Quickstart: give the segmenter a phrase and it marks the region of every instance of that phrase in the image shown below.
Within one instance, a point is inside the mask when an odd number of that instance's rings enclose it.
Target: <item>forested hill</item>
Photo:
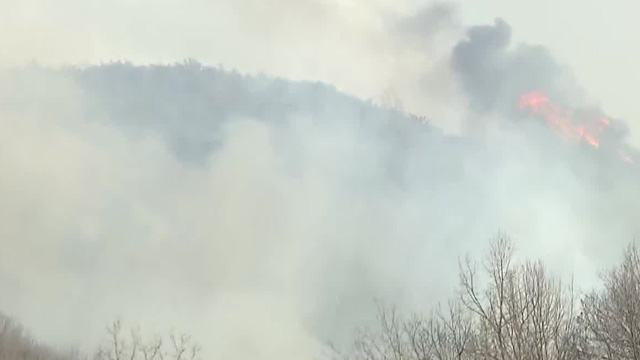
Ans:
[[[56,70],[29,66],[3,75],[4,82],[24,82],[24,78],[30,78],[42,87],[47,87],[45,78],[36,74],[67,75],[82,93],[84,98],[84,110],[89,118],[101,117],[129,128],[133,133],[157,132],[167,139],[177,155],[184,160],[199,161],[206,157],[219,144],[221,127],[231,121],[247,119],[263,121],[275,125],[289,124],[291,120],[309,120],[318,125],[327,126],[341,122],[349,122],[351,126],[360,126],[363,131],[372,131],[374,136],[394,137],[405,136],[416,131],[438,131],[416,116],[410,116],[340,92],[333,86],[319,82],[303,81],[294,81],[263,75],[248,75],[218,67],[206,67],[193,59],[171,65],[137,66],[127,62],[116,62],[84,67],[68,67]],[[7,97],[15,99],[20,96],[20,92],[11,92],[3,97],[6,105]]]

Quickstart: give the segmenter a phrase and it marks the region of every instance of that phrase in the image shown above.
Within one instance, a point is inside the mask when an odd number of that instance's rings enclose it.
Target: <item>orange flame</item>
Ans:
[[[520,96],[519,103],[521,110],[529,110],[534,114],[544,119],[548,125],[561,134],[564,138],[574,139],[585,142],[589,145],[595,148],[600,147],[599,135],[611,124],[611,120],[605,117],[601,117],[596,120],[589,123],[579,123],[574,120],[574,115],[572,109],[564,109],[550,100],[548,96],[542,92],[532,92]],[[632,158],[622,150],[618,150],[618,154],[622,160],[628,163],[632,163]]]
[[[598,125],[595,129],[585,124],[578,124],[573,121],[573,112],[569,109],[563,109],[559,106],[551,101],[546,94],[539,92],[532,92],[534,93],[525,94],[520,97],[520,108],[531,110],[535,114],[544,118],[551,127],[558,131],[564,136],[570,138],[575,138],[586,141],[590,145],[594,147],[599,147],[599,141],[596,133],[601,131],[610,124],[610,120],[605,118],[599,119]]]

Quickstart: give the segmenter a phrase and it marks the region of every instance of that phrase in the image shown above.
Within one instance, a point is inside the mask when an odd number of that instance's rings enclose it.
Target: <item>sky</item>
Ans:
[[[280,127],[268,125],[263,116],[234,115],[220,130],[221,145],[197,167],[176,157],[165,137],[196,138],[208,128],[182,126],[175,116],[192,109],[191,92],[178,80],[175,88],[137,88],[106,71],[91,88],[59,73],[3,73],[0,96],[7,106],[0,107],[0,246],[0,291],[14,296],[0,298],[0,309],[16,314],[43,339],[61,343],[94,342],[106,321],[115,313],[159,331],[174,325],[196,333],[211,352],[221,358],[290,359],[309,357],[322,342],[321,334],[346,334],[368,308],[371,294],[387,294],[392,301],[402,299],[406,289],[416,290],[403,299],[409,308],[454,278],[457,257],[463,250],[480,251],[488,237],[504,225],[527,252],[548,259],[559,272],[576,270],[592,277],[598,255],[611,261],[625,242],[636,234],[637,184],[619,164],[584,147],[563,147],[542,128],[510,131],[490,125],[514,119],[512,100],[532,83],[580,105],[589,104],[629,124],[633,136],[639,114],[633,102],[640,48],[631,43],[635,25],[628,7],[611,1],[604,12],[596,2],[526,2],[474,0],[456,4],[389,0],[111,0],[0,0],[0,67],[13,68],[33,62],[47,66],[96,64],[123,59],[139,64],[179,62],[186,58],[243,72],[325,82],[346,93],[427,117],[448,133],[472,135],[485,129],[486,151],[474,152],[474,141],[455,147],[445,139],[410,128],[401,137],[374,121],[365,125],[354,120],[360,108],[311,91],[296,96],[322,114],[289,115]],[[149,128],[127,127],[113,117],[120,108],[95,100],[111,79],[116,97],[157,103],[150,115]],[[517,47],[520,41],[548,48]],[[269,93],[256,84],[248,93]],[[626,140],[612,134],[613,145]]]

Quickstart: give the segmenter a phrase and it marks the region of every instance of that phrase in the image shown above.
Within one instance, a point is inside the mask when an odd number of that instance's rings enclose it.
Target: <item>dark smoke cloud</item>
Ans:
[[[492,25],[474,26],[469,28],[465,37],[453,49],[450,65],[468,99],[470,112],[486,119],[498,116],[517,123],[528,131],[535,131],[536,124],[529,123],[525,112],[518,108],[519,96],[531,92],[542,92],[548,95],[550,99],[564,109],[574,110],[574,121],[591,125],[599,118],[606,117],[612,120],[610,125],[599,137],[603,151],[609,156],[606,162],[600,162],[600,166],[607,166],[621,149],[626,153],[637,153],[627,143],[629,132],[628,126],[624,120],[613,118],[601,109],[590,104],[585,92],[568,67],[557,62],[546,47],[523,44],[511,45],[512,30],[509,24],[502,18],[497,18]],[[478,116],[472,116],[470,121],[481,121]],[[540,118],[535,122],[544,122]],[[559,151],[555,146],[553,151]]]
[[[572,100],[567,94],[575,97],[578,86],[571,78],[569,70],[557,63],[548,50],[544,47],[521,44],[515,47],[511,46],[512,28],[501,18],[497,18],[493,25],[473,26],[468,29],[466,38],[460,41],[453,50],[451,65],[458,75],[462,88],[469,97],[471,110],[482,113],[510,111],[517,102],[517,96],[530,91],[545,91],[561,102]]]

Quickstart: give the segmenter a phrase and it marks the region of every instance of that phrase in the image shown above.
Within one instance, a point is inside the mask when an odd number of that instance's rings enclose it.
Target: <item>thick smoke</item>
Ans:
[[[521,44],[512,49],[511,45],[512,29],[503,19],[498,18],[493,25],[471,27],[467,33],[467,38],[459,42],[453,50],[452,65],[460,79],[463,89],[469,96],[471,110],[485,112],[494,110],[505,111],[517,106],[517,96],[533,90],[545,91],[562,102],[575,101],[582,95],[569,70],[557,63],[545,47]]]
[[[437,7],[415,16],[394,17],[382,35],[374,31],[346,32],[355,39],[379,39],[392,61],[369,59],[328,76],[383,68],[383,76],[365,80],[380,88],[393,79],[404,102],[424,98],[424,103],[459,104],[458,84],[472,106],[455,110],[472,119],[508,119],[511,126],[482,135],[449,136],[436,129],[318,83],[297,82],[207,68],[193,61],[177,66],[137,66],[120,64],[54,70],[32,67],[4,72],[0,84],[0,232],[0,309],[19,317],[44,340],[89,347],[101,338],[104,323],[118,315],[153,332],[173,327],[193,332],[211,358],[246,359],[310,359],[327,340],[347,344],[353,328],[372,316],[375,298],[406,309],[424,308],[441,299],[455,285],[458,255],[483,251],[489,238],[501,229],[512,235],[524,254],[542,257],[559,274],[574,272],[584,285],[592,281],[596,268],[612,260],[620,248],[636,234],[637,174],[633,167],[601,166],[613,158],[563,143],[542,126],[530,126],[513,107],[519,93],[537,85],[567,103],[583,97],[577,85],[543,48],[526,46],[509,49],[510,27],[501,20],[493,26],[472,28],[467,37],[433,62],[429,56],[452,40],[446,34],[440,44],[433,35],[457,26],[451,8]],[[434,123],[448,123],[445,110],[435,115],[423,108]],[[248,0],[233,6],[256,10]],[[394,78],[393,71],[409,65],[408,70]],[[355,28],[376,20],[360,19]],[[379,54],[367,45],[363,54]],[[403,39],[396,49],[389,39]]]
[[[531,92],[543,92],[565,109],[576,110],[576,117],[585,119],[611,116],[595,106],[568,67],[558,63],[546,47],[511,43],[512,29],[503,19],[497,18],[493,25],[471,27],[464,38],[454,47],[451,59],[451,65],[469,101],[469,108],[478,115],[500,115],[516,121],[523,121],[523,110],[518,108],[518,96]],[[613,119],[613,123],[603,135],[609,144],[628,149],[626,143],[629,133],[627,124],[622,119]]]

